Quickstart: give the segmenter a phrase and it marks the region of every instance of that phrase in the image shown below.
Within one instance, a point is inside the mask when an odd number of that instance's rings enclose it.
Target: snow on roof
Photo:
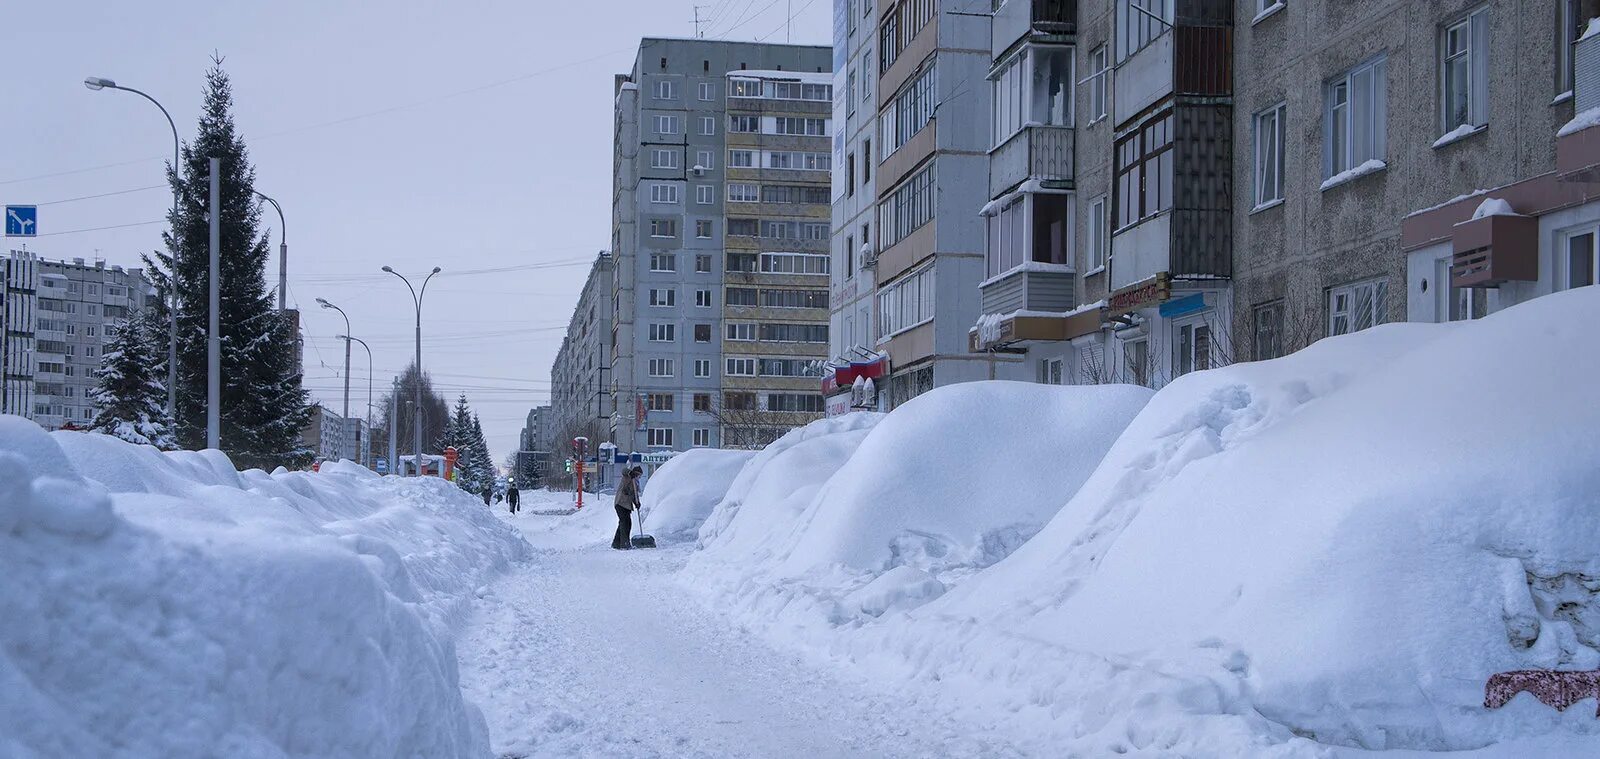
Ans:
[[[797,81],[805,83],[811,83],[832,84],[834,75],[830,72],[809,72],[774,70],[737,70],[727,72],[726,76],[733,78],[748,78]]]
[[[1518,215],[1506,200],[1490,197],[1481,202],[1473,214],[1472,219],[1478,219],[1490,216],[1499,215],[1513,216]]]
[[[1444,202],[1410,212],[1403,218],[1408,218],[1431,212],[1470,198],[1486,194],[1491,191],[1487,189],[1477,189],[1472,192],[1456,196]]]
[[[1590,19],[1584,32],[1578,39],[1579,42],[1596,36],[1600,36],[1600,18]]]
[[[1570,121],[1565,124],[1557,133],[1558,138],[1565,137],[1588,128],[1600,125],[1600,108],[1590,108],[1579,113]]]
[[[620,89],[624,91],[635,90],[639,89],[637,83],[629,81],[631,82],[625,82],[621,85]]]

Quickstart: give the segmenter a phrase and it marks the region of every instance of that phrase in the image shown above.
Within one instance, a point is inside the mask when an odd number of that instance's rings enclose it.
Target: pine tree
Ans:
[[[475,412],[472,418],[472,440],[473,468],[478,480],[479,489],[474,492],[482,492],[483,489],[493,487],[496,473],[495,467],[483,433],[481,423]]]
[[[94,373],[97,384],[90,397],[99,411],[90,430],[107,434],[135,444],[152,445],[163,450],[170,450],[177,446],[165,410],[166,397],[164,333],[154,311],[146,310],[117,323],[115,335],[103,354],[100,368]]]
[[[456,448],[458,456],[455,472],[455,482],[464,490],[475,493],[482,493],[472,432],[474,418],[465,394],[461,394],[452,414],[445,427],[444,433],[438,441],[437,448],[441,451],[448,447]]]
[[[162,271],[154,277],[164,303],[174,289],[178,297],[177,444],[186,449],[200,449],[206,442],[208,291],[209,257],[209,157],[221,158],[219,304],[221,332],[221,446],[240,468],[304,467],[312,453],[301,444],[300,433],[311,417],[308,397],[295,370],[295,339],[290,322],[277,312],[264,275],[271,247],[265,235],[257,236],[261,206],[253,191],[254,172],[244,143],[233,123],[231,84],[216,57],[207,74],[207,93],[195,140],[182,148],[182,163],[169,177],[181,201],[169,215],[170,230],[164,237],[170,254],[156,254]]]

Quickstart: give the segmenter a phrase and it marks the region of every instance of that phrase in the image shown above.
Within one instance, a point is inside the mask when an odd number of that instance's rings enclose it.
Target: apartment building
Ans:
[[[615,259],[609,251],[602,251],[595,258],[570,318],[567,331],[551,369],[551,403],[541,414],[537,408],[529,417],[530,429],[523,430],[525,435],[531,434],[548,446],[558,439],[579,436],[590,437],[596,446],[610,432],[613,409],[606,392],[613,337],[613,293],[616,270]],[[526,450],[554,450],[548,447]]]
[[[611,440],[624,452],[725,446],[719,418],[724,397],[727,291],[726,271],[731,246],[741,267],[753,252],[759,270],[763,252],[825,253],[827,217],[816,215],[806,195],[811,176],[826,178],[831,156],[826,146],[828,81],[802,77],[831,71],[828,47],[646,37],[630,72],[616,76],[613,167],[614,333],[609,381],[612,406]],[[803,288],[768,287],[770,303],[807,303],[812,305],[783,315],[796,322],[816,319],[826,330],[827,292],[824,283],[820,299],[778,292]],[[798,371],[784,349],[774,351],[773,370]],[[763,287],[740,287],[736,299],[753,290],[760,310]],[[761,200],[762,185],[772,184],[770,206]],[[820,115],[824,135],[806,134]],[[822,93],[822,112],[806,101]],[[792,191],[797,202],[781,202]],[[802,134],[776,133],[794,127]],[[742,176],[735,189],[731,174]]]
[[[0,413],[31,417],[33,413],[34,391],[34,355],[36,335],[35,326],[39,282],[37,257],[28,252],[12,250],[0,263]]]
[[[317,403],[312,406],[311,416],[301,433],[301,443],[319,459],[333,461],[344,459],[354,459],[355,455],[353,446],[348,444],[351,428],[345,418]]]
[[[692,398],[692,412],[713,412],[724,448],[759,448],[822,415],[823,403],[819,379],[828,348],[829,317],[831,137],[833,94],[832,73],[744,70],[727,74],[728,150],[724,205],[725,254],[722,323],[722,391],[720,400],[699,393]],[[710,430],[694,433],[693,445],[710,445]],[[694,341],[710,337],[707,327],[695,325]]]
[[[81,257],[68,261],[40,260],[38,298],[36,315],[34,420],[50,430],[68,425],[85,426],[93,421],[97,411],[90,398],[103,352],[115,332],[117,322],[144,308],[153,299],[152,288],[140,269],[123,270],[120,266],[107,266],[103,260],[87,263]]]
[[[878,336],[873,324],[875,284],[874,274],[877,185],[878,105],[877,14],[875,0],[834,0],[834,75],[832,205],[829,364],[825,367],[824,390],[831,415],[857,410],[884,410],[885,393],[855,399],[850,393],[853,367],[870,363],[879,374]],[[843,383],[837,382],[841,370],[847,378]]]

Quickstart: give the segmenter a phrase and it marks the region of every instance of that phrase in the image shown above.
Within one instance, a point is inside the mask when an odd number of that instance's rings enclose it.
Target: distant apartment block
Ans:
[[[589,437],[596,446],[609,434],[613,410],[607,390],[612,350],[614,309],[612,304],[616,260],[608,250],[596,255],[569,321],[569,326],[551,370],[551,405],[530,413],[529,428],[523,431],[531,444],[545,446],[525,449],[567,452],[571,436]]]

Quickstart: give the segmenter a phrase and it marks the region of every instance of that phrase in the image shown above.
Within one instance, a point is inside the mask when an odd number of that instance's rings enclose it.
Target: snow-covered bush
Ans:
[[[482,716],[459,693],[451,631],[473,590],[526,552],[526,545],[470,496],[435,478],[382,478],[350,473],[239,473],[219,452],[166,454],[97,434],[49,433],[18,417],[0,417],[0,684],[0,756],[271,756],[486,756],[489,750]]]

